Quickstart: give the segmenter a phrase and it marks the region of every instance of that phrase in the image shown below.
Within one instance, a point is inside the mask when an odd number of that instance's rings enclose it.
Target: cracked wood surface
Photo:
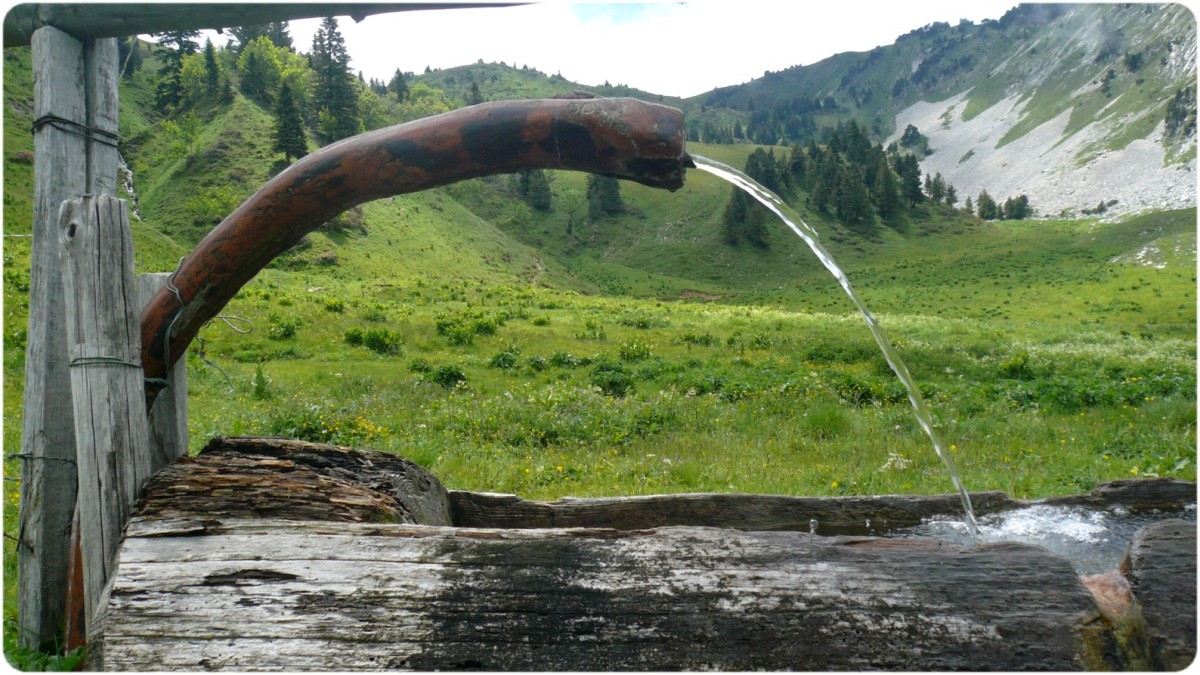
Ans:
[[[676,527],[637,531],[590,529],[498,530],[386,524],[220,519],[199,536],[162,536],[165,523],[138,519],[131,523],[109,609],[109,628],[100,647],[106,669],[357,670],[361,669],[606,670],[796,669],[809,670],[1075,669],[1113,665],[1079,652],[1098,629],[1095,604],[1065,561],[1033,546],[1006,544],[963,548],[932,543],[815,536],[794,532],[744,532],[715,528]]]

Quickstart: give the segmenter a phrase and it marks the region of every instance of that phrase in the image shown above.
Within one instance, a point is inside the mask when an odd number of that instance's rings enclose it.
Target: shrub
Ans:
[[[511,369],[516,366],[518,359],[518,355],[510,351],[503,351],[494,355],[489,362],[489,367],[500,369]]]
[[[607,395],[619,398],[624,397],[633,387],[633,380],[624,367],[619,363],[608,361],[602,361],[593,368],[590,377],[591,384],[599,388],[601,392]]]
[[[618,349],[618,354],[622,361],[633,362],[644,360],[649,357],[651,352],[651,345],[641,342],[636,339],[631,339],[621,344]]]
[[[529,358],[527,364],[530,369],[536,372],[540,372],[546,369],[547,365],[547,361],[543,356],[536,355]]]
[[[270,313],[268,316],[267,334],[270,339],[281,340],[294,338],[301,324],[300,320],[296,317],[292,316],[285,316],[275,313]]]
[[[359,346],[363,345],[364,333],[360,328],[355,327],[347,330],[344,334],[344,341],[349,344]]]
[[[549,364],[556,367],[573,369],[583,365],[582,360],[578,357],[566,352],[561,351],[557,351],[549,358]]]
[[[399,333],[383,328],[373,328],[366,331],[362,334],[362,344],[373,351],[381,354],[392,355],[400,353],[401,349],[402,339]]]
[[[329,299],[324,302],[323,307],[326,312],[341,314],[345,308],[344,302],[340,299]]]
[[[417,358],[409,363],[409,371],[416,373],[428,373],[432,371],[432,367],[426,360],[419,358]]]
[[[999,368],[999,374],[1004,378],[1020,380],[1032,380],[1034,375],[1028,363],[1029,356],[1027,351],[1023,350],[1003,361]]]
[[[427,381],[433,382],[448,388],[456,386],[460,383],[465,382],[466,378],[462,370],[458,366],[450,365],[442,365],[426,375]]]

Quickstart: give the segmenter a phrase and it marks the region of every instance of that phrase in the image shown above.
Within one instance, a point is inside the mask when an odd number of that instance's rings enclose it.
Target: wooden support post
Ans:
[[[85,612],[89,636],[102,609],[104,587],[111,575],[123,528],[144,485],[151,475],[148,428],[144,405],[144,386],[140,355],[140,310],[133,276],[133,250],[125,202],[107,196],[86,196],[63,203],[60,219],[71,384],[78,453],[78,506],[83,572]]]
[[[51,648],[60,636],[64,620],[69,537],[76,496],[75,437],[70,420],[71,408],[57,224],[60,203],[86,193],[115,194],[117,164],[115,142],[117,130],[117,61],[115,39],[83,42],[54,27],[42,27],[33,34],[32,47],[34,66],[34,143],[35,171],[33,241],[21,454],[23,458],[18,555],[18,611],[22,646]]]
[[[167,377],[167,388],[156,399],[150,413],[149,425],[152,474],[188,453],[188,408],[186,366],[186,358],[178,359]],[[144,307],[156,293],[168,283],[172,273],[138,274],[138,307]]]

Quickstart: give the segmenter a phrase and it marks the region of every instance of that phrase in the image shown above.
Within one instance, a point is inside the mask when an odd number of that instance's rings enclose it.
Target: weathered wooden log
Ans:
[[[20,636],[23,646],[38,647],[57,638],[63,624],[70,530],[75,504],[75,430],[70,423],[71,401],[59,243],[57,233],[59,207],[63,201],[91,191],[88,178],[99,179],[99,187],[109,186],[99,165],[90,165],[87,134],[75,133],[88,126],[116,133],[115,84],[112,96],[101,97],[90,106],[85,94],[91,82],[108,79],[96,71],[115,68],[115,42],[105,41],[90,48],[64,32],[48,26],[33,35],[34,87],[34,117],[41,122],[34,128],[34,213],[21,452],[22,464],[18,565],[18,585]],[[106,48],[112,49],[112,60],[101,58]],[[117,169],[114,161],[111,170],[113,186]]]
[[[617,499],[581,512],[597,522],[607,512],[614,527],[527,529],[407,524],[442,521],[467,493],[448,493],[424,470],[389,454],[281,439],[217,438],[196,458],[183,459],[157,476],[128,529],[103,637],[91,642],[94,667],[126,670],[165,669],[314,670],[405,669],[572,670],[699,669],[912,670],[1111,669],[1148,664],[1146,653],[1121,634],[1134,599],[1119,574],[1116,604],[1104,600],[1098,584],[1086,588],[1066,560],[1039,547],[1016,544],[957,546],[922,540],[810,535],[807,520],[816,499],[732,495],[631,499],[639,508],[623,509]],[[952,494],[931,501],[951,514],[958,509]],[[729,529],[730,521],[761,530],[789,528],[803,531],[757,532]],[[413,490],[433,507],[404,505]],[[630,528],[658,512],[659,527]],[[1098,494],[1150,491],[1128,485]],[[477,507],[499,497],[472,495]],[[900,497],[907,512],[920,498]],[[726,527],[680,526],[671,520]],[[502,503],[500,520],[513,518]]]
[[[672,525],[697,525],[756,530],[795,530],[844,535],[881,534],[916,525],[929,517],[961,514],[961,503],[957,495],[897,495],[830,497],[819,498],[786,496],[706,493],[607,498],[566,498],[552,502],[527,501],[514,495],[456,491],[449,494],[457,526],[513,528],[572,527],[606,527],[634,529]],[[1030,501],[1012,498],[1001,492],[975,492],[970,495],[978,516],[1041,504],[1080,506],[1098,509],[1119,505],[1134,513],[1154,509],[1173,513],[1196,503],[1196,483],[1169,479],[1146,479],[1102,484],[1089,494]]]
[[[170,370],[165,379],[164,394],[157,398],[149,413],[150,448],[151,454],[151,472],[155,473],[178,458],[187,454],[188,444],[188,405],[186,360],[180,358]],[[139,306],[144,308],[149,302],[169,281],[170,273],[148,273],[138,275],[137,280]]]
[[[168,537],[170,521],[133,520],[110,601],[107,632],[95,646],[106,670],[444,670],[780,670],[932,670],[1104,669],[1117,667],[1094,603],[1066,561],[1034,546],[1006,544],[962,548],[929,542],[815,536],[793,532],[750,533],[714,528],[664,528],[640,531],[471,529],[405,525],[218,519],[201,535]],[[194,534],[186,524],[177,534]]]
[[[1140,530],[1131,544],[1122,569],[1128,580],[1144,619],[1152,666],[1156,670],[1180,671],[1191,665],[1196,658],[1197,604],[1197,524],[1181,520],[1169,520]]]
[[[134,284],[132,239],[124,202],[109,196],[87,196],[63,202],[60,214],[60,239],[63,250],[63,284],[67,310],[66,323],[78,465],[78,516],[86,620],[90,628],[103,603],[102,594],[114,568],[123,528],[151,472],[148,425],[143,402],[143,379],[140,365],[139,310]]]
[[[627,98],[618,99],[497,101],[469,107],[348,138],[306,156],[271,180],[227,217],[181,262],[170,291],[161,291],[147,307],[142,317],[143,362],[147,377],[146,401],[151,405],[159,390],[157,382],[182,354],[203,323],[210,319],[252,278],[271,261],[324,222],[351,207],[375,199],[439,186],[470,178],[534,168],[578,170],[632,180],[649,186],[675,190],[683,185],[685,168],[693,165],[684,148],[683,114],[676,109]]]
[[[148,487],[138,513],[161,518],[255,517],[356,522],[384,522],[450,526],[451,518],[448,494],[436,477],[414,463],[391,454],[287,439],[231,437],[213,439],[196,458],[184,458],[159,473]]]

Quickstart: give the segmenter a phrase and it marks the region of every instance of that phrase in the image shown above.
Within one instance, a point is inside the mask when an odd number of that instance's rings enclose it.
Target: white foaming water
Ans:
[[[1077,507],[1040,504],[1025,508],[987,515],[979,518],[977,535],[971,537],[962,522],[946,517],[930,518],[920,525],[892,534],[895,538],[923,537],[960,545],[995,542],[1019,542],[1041,546],[1068,559],[1079,576],[1097,574],[1117,569],[1135,533],[1141,528],[1169,518],[1179,518],[1194,523],[1196,519],[1195,505],[1177,513],[1151,512],[1132,515],[1122,507],[1099,510]]]
[[[769,209],[806,243],[824,266],[835,278],[863,316],[869,329],[888,363],[906,389],[919,424],[932,443],[935,451],[946,467],[963,504],[966,529],[973,537],[978,529],[969,495],[959,477],[955,461],[943,444],[933,425],[932,416],[916,384],[903,361],[872,314],[854,291],[847,277],[828,252],[818,241],[818,234],[775,194],[741,172],[722,163],[701,156],[691,155],[698,168],[723,179],[741,189]]]

